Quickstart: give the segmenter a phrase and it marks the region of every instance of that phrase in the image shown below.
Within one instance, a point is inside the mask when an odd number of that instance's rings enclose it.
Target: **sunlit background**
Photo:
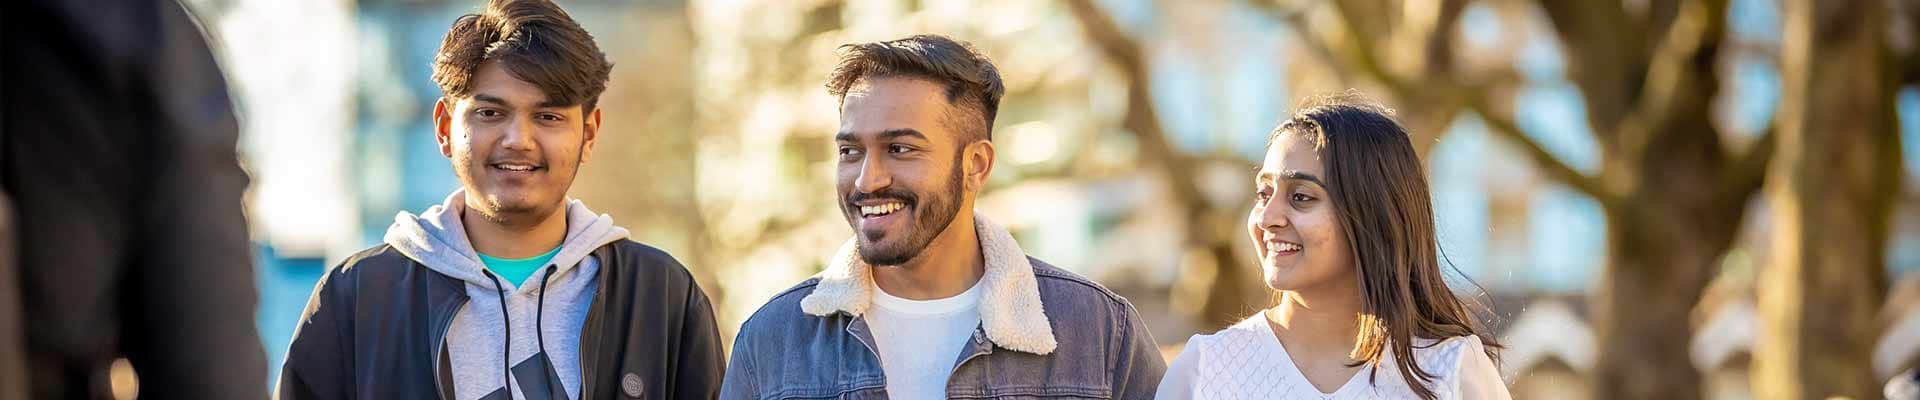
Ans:
[[[822,87],[840,44],[936,32],[972,42],[994,59],[1008,85],[994,136],[1000,160],[979,209],[1009,227],[1030,254],[1108,285],[1137,305],[1170,360],[1190,334],[1215,331],[1267,302],[1243,224],[1266,134],[1301,96],[1356,87],[1396,108],[1428,165],[1443,252],[1462,275],[1454,288],[1491,306],[1490,325],[1505,347],[1502,366],[1518,399],[1575,399],[1595,396],[1608,368],[1685,368],[1664,382],[1716,398],[1752,398],[1751,362],[1764,352],[1759,290],[1773,250],[1772,178],[1750,164],[1782,102],[1783,5],[1774,0],[1715,2],[1625,1],[1620,14],[1563,12],[1526,0],[1344,1],[950,0],[562,0],[615,63],[598,149],[570,193],[633,231],[635,239],[668,250],[690,267],[716,302],[722,335],[730,341],[741,321],[773,294],[811,276],[850,231],[833,205],[831,135],[838,123],[834,100]],[[327,267],[379,240],[396,213],[435,205],[459,185],[433,141],[429,113],[439,92],[428,76],[434,50],[455,16],[479,10],[480,1],[374,0],[185,0],[210,32],[241,109],[243,163],[253,177],[247,209],[258,254],[262,343],[276,372],[308,294]],[[1881,268],[1871,351],[1853,370],[1881,383],[1912,366],[1920,350],[1920,211],[1920,100],[1920,90],[1902,85],[1895,95],[1903,160],[1874,167],[1899,169],[1901,185],[1872,188],[1893,204],[1881,263],[1850,268]],[[1581,78],[1623,69],[1630,82],[1653,78],[1673,33],[1704,26],[1718,40],[1701,75],[1718,85],[1693,107],[1674,106],[1650,145],[1606,155],[1622,125],[1612,119],[1643,101],[1634,93],[1595,93]],[[1683,183],[1641,186],[1613,201],[1596,201],[1593,190],[1621,190],[1612,168],[1680,177],[1711,173],[1735,183],[1705,198],[1725,216],[1678,212],[1662,199],[1695,199]],[[1680,283],[1679,295],[1621,301],[1600,283],[1611,267]],[[1899,54],[1914,46],[1912,19],[1886,18],[1887,45]],[[1623,243],[1674,226],[1711,233],[1658,238],[1660,246]],[[1612,348],[1603,331],[1680,347]],[[1701,148],[1720,150],[1725,162],[1664,162]],[[1620,328],[1602,330],[1601,304],[1641,305],[1618,314]],[[1653,355],[1647,349],[1679,349],[1685,354]]]

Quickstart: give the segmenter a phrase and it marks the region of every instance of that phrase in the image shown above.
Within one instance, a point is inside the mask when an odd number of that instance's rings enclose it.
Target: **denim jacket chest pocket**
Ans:
[[[976,331],[949,380],[949,399],[1112,399],[1112,393],[1103,357],[1060,357],[1027,353],[994,347],[983,332]]]
[[[1112,394],[1102,357],[1056,357],[1032,354],[994,347],[982,331],[976,330],[968,345],[956,357],[956,364],[948,382],[948,399],[1110,399]],[[809,349],[808,354],[829,354],[838,356],[805,361],[789,357],[796,365],[783,365],[772,399],[832,399],[847,400],[886,399],[884,372],[872,348],[859,340],[872,337],[864,329],[864,321],[856,320],[846,328],[852,334],[841,337],[852,340],[829,340],[815,343],[819,348]]]

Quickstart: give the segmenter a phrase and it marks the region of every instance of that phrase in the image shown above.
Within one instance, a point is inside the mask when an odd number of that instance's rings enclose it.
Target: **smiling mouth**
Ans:
[[[1287,255],[1297,253],[1303,248],[1300,244],[1282,241],[1278,241],[1274,242],[1268,242],[1268,248],[1269,252],[1278,255]]]
[[[538,165],[527,163],[511,162],[489,163],[489,167],[497,170],[509,172],[531,172],[545,169],[545,167]]]
[[[861,217],[870,218],[889,215],[902,209],[905,207],[904,203],[898,202],[890,202],[874,205],[858,206]]]

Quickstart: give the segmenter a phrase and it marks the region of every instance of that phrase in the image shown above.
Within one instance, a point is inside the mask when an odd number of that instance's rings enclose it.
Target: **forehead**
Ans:
[[[952,134],[941,122],[951,106],[945,98],[945,89],[939,84],[920,78],[886,76],[860,79],[846,92],[841,105],[840,131],[862,137],[870,136],[887,130],[910,129],[919,131],[934,139],[946,137]]]
[[[483,97],[500,100],[512,105],[552,107],[558,105],[552,103],[546,93],[538,86],[518,78],[511,73],[499,61],[486,61],[476,68],[472,80],[471,97],[475,100]]]
[[[1324,176],[1324,158],[1314,143],[1298,133],[1287,132],[1279,135],[1269,144],[1261,168],[1261,174],[1271,173],[1276,174],[1288,171],[1296,171],[1308,173],[1317,176]]]

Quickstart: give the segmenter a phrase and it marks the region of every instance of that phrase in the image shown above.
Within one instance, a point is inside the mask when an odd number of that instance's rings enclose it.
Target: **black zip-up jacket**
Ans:
[[[451,392],[450,368],[439,350],[456,311],[468,300],[462,281],[441,274],[383,244],[350,257],[323,277],[297,328],[275,391],[279,399],[433,399]],[[597,288],[581,333],[581,399],[716,399],[723,374],[723,352],[710,302],[684,267],[664,251],[624,239],[598,248],[590,255],[599,261]]]

